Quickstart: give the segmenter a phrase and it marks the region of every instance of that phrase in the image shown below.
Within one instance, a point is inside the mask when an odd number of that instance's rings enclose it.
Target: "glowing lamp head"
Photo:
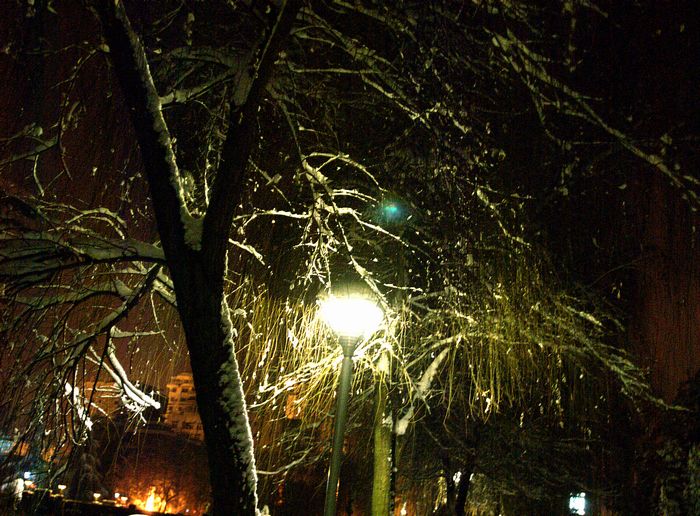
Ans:
[[[329,296],[319,301],[319,315],[331,328],[335,332],[342,337],[357,338],[369,335],[375,331],[381,323],[383,318],[383,311],[377,304],[368,298],[357,295],[350,295],[342,297]]]
[[[580,493],[571,495],[569,502],[569,509],[571,514],[580,515],[585,515],[587,507],[586,498],[586,493],[582,492]]]

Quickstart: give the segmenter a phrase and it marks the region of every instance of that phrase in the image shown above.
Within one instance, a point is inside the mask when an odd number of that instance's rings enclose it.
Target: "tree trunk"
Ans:
[[[376,386],[375,414],[373,427],[374,449],[373,488],[372,493],[372,516],[386,516],[390,514],[390,504],[391,478],[393,466],[392,447],[392,430],[393,418],[387,413],[388,397],[388,387],[386,383],[386,377],[390,377],[390,370],[386,375],[377,379]],[[389,363],[388,351],[383,351],[383,356],[379,361]]]
[[[397,468],[395,422],[395,416],[390,397],[393,378],[392,358],[388,351],[384,349],[379,360],[379,364],[386,364],[386,369],[376,382],[376,390],[374,426],[374,459],[372,505],[372,516],[378,516],[393,515],[395,495]],[[396,285],[403,286],[408,285],[407,270],[403,246],[400,242],[396,244]],[[394,301],[397,307],[401,308],[406,300],[405,290],[397,289]],[[402,235],[402,227],[398,232]]]
[[[242,383],[235,358],[228,308],[225,304],[221,291],[212,288],[212,281],[207,276],[201,262],[196,262],[187,270],[188,274],[184,288],[176,287],[178,304],[187,342],[196,392],[198,409],[202,422],[208,456],[214,515],[255,515],[257,507],[256,479],[252,437],[248,421]]]
[[[203,219],[196,220],[190,215],[181,193],[179,173],[169,134],[142,44],[131,26],[122,2],[113,0],[98,0],[93,3],[100,18],[112,61],[135,129],[148,182],[160,238],[172,277],[180,316],[185,334],[208,455],[214,516],[244,516],[257,514],[256,477],[252,442],[242,384],[236,360],[228,308],[224,299],[224,277],[226,273],[226,254],[233,213],[241,197],[248,157],[255,141],[256,113],[275,60],[285,42],[300,6],[298,1],[283,2],[260,57],[253,82],[244,105],[238,111],[234,111],[214,183],[210,204]],[[200,241],[190,238],[196,227],[202,229]]]
[[[447,491],[447,499],[446,514],[457,516],[463,516],[466,514],[465,509],[466,501],[470,486],[470,479],[473,471],[473,466],[468,469],[463,468],[453,471],[451,467],[451,462],[448,457],[443,457],[442,461]],[[457,478],[454,477],[459,474]]]
[[[470,485],[470,480],[472,472],[471,470],[469,471],[463,471],[460,480],[457,490],[454,509],[455,516],[463,516],[466,514],[465,507]]]

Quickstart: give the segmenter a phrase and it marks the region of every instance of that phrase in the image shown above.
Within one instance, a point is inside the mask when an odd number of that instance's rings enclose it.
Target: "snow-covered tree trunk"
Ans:
[[[227,246],[234,210],[240,198],[243,179],[254,140],[255,114],[272,66],[288,34],[299,7],[295,2],[284,2],[260,54],[255,77],[245,102],[231,119],[209,205],[204,217],[198,219],[191,216],[184,201],[180,177],[168,129],[162,114],[160,100],[152,79],[143,46],[131,26],[123,5],[119,1],[101,0],[95,3],[113,65],[131,116],[146,172],[159,233],[175,289],[178,309],[185,333],[208,454],[213,502],[213,513],[217,515],[253,515],[257,513],[256,477],[252,438],[247,415],[242,383],[235,356],[232,330],[224,297],[224,282],[227,266]]]
[[[235,358],[231,329],[228,313],[221,291],[216,291],[201,261],[191,263],[188,269],[189,275],[178,289],[178,303],[187,307],[180,311],[189,351],[191,366],[196,387],[197,405],[204,429],[210,470],[215,514],[255,514],[257,506],[256,477],[252,437],[249,425],[241,380]]]

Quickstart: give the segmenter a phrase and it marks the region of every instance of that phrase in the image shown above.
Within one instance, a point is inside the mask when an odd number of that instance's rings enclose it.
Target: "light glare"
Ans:
[[[330,296],[320,301],[319,315],[338,335],[350,337],[357,337],[369,335],[375,331],[383,320],[383,314],[382,309],[369,299],[357,296],[341,297]]]
[[[569,508],[572,514],[581,515],[585,515],[586,503],[586,494],[582,492],[576,495],[572,495],[569,500]]]

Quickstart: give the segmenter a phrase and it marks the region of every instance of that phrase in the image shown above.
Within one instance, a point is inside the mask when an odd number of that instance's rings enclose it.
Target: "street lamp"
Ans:
[[[370,299],[356,294],[350,294],[343,296],[331,296],[319,301],[319,315],[331,328],[338,336],[344,355],[341,367],[340,380],[337,389],[332,455],[329,470],[325,496],[324,516],[336,516],[336,495],[347,415],[347,407],[351,384],[353,365],[353,355],[360,339],[373,333],[381,323],[383,318],[383,313],[380,307]]]

